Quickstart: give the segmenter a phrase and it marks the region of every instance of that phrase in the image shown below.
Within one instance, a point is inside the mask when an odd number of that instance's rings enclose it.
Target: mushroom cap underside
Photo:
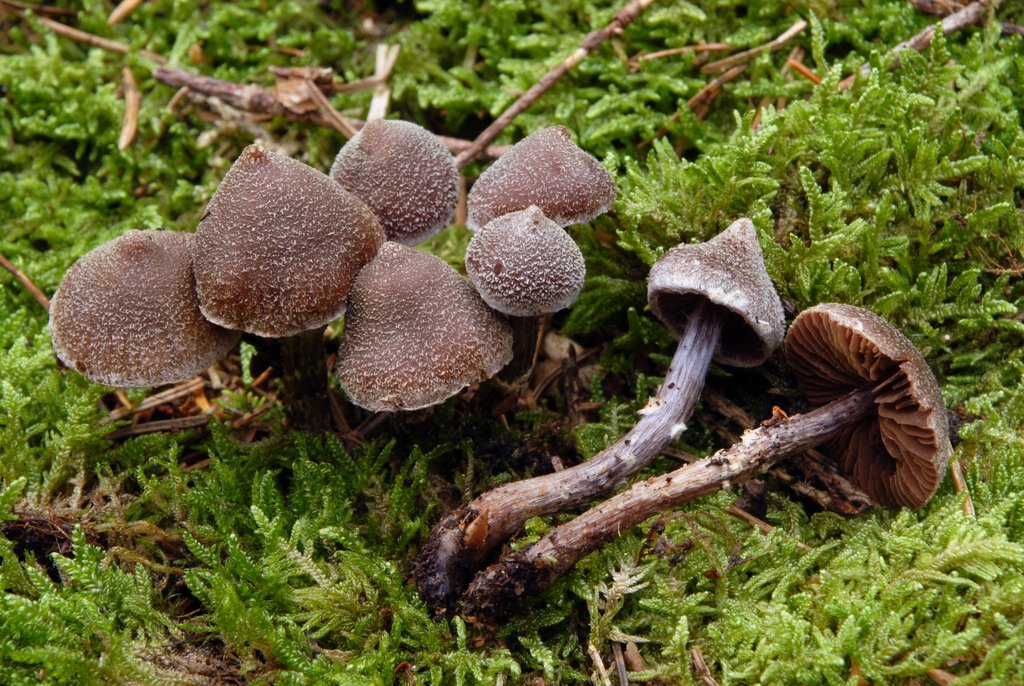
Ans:
[[[545,216],[537,206],[531,206],[524,210],[507,214],[493,220],[472,236],[465,257],[466,270],[470,280],[488,305],[501,312],[515,316],[528,317],[561,310],[575,301],[583,285],[586,271],[584,258],[578,246],[564,230]]]
[[[155,229],[143,231],[131,230],[85,254],[70,268],[50,304],[50,327],[54,350],[60,360],[94,382],[116,387],[146,387],[178,382],[193,377],[233,347],[242,334],[215,325],[203,318],[196,295],[190,248],[193,235]]]
[[[330,171],[330,178],[361,199],[378,217],[388,239],[411,246],[435,235],[448,226],[454,216],[459,194],[459,174],[451,154],[434,135],[414,123],[394,120],[374,120],[366,123],[360,131],[341,148]]]
[[[932,372],[919,352],[905,336],[880,317],[867,310],[843,304],[824,304],[805,310],[794,320],[787,337],[788,361],[809,399],[814,405],[823,405],[868,383],[886,384],[875,400],[878,411],[843,432],[828,444],[847,475],[874,500],[886,505],[919,508],[932,496],[942,479],[952,451],[948,433],[948,420],[940,390]]]
[[[389,241],[371,263],[360,272],[353,285],[336,370],[341,386],[354,404],[375,411],[415,410],[440,403],[469,384],[495,375],[512,357],[512,332],[505,319],[486,305],[472,286],[444,261],[431,254]]]
[[[563,126],[553,126],[533,133],[519,142],[484,171],[473,185],[468,197],[467,227],[476,231],[494,219],[508,213],[523,210],[532,205],[538,206],[546,216],[561,227],[587,222],[608,211],[615,201],[617,191],[613,177],[598,161],[575,144],[569,131]]]
[[[222,180],[195,232],[194,262],[198,293],[204,315],[219,325],[267,337],[285,337],[325,325],[344,314],[349,290],[356,273],[371,260],[386,239],[378,220],[366,205],[318,170],[254,145],[247,147]]]
[[[703,297],[727,310],[718,347],[714,359],[720,363],[743,367],[755,366],[764,362],[781,343],[785,328],[783,308],[764,265],[763,257],[753,224],[749,219],[741,218],[714,238],[704,243],[682,244],[667,251],[651,268],[648,286],[648,299],[653,312],[680,338],[697,303]]]

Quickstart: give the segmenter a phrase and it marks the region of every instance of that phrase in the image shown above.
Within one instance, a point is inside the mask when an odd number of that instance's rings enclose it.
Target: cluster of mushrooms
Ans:
[[[591,220],[611,207],[617,193],[610,173],[574,144],[565,127],[546,128],[523,139],[479,177],[468,197],[467,225],[475,232],[464,257],[469,282],[435,255],[409,247],[435,235],[451,223],[458,198],[458,173],[449,152],[427,131],[409,122],[371,121],[340,150],[329,175],[253,145],[236,160],[213,197],[194,235],[157,230],[131,231],[83,256],[70,270],[52,301],[50,325],[55,352],[63,362],[93,381],[119,387],[152,386],[190,379],[232,348],[244,332],[280,341],[284,405],[291,425],[323,431],[329,423],[323,332],[328,323],[346,315],[335,372],[350,401],[373,411],[413,410],[438,404],[473,382],[493,377],[512,393],[528,382],[536,355],[539,317],[572,304],[584,283],[584,258],[563,227]],[[681,339],[663,383],[630,432],[593,458],[570,469],[502,486],[449,513],[433,531],[413,570],[422,597],[435,610],[451,609],[461,599],[465,616],[480,619],[506,614],[516,597],[545,588],[583,556],[652,514],[759,474],[787,455],[827,442],[845,474],[878,503],[920,508],[938,488],[951,452],[945,410],[937,383],[920,354],[902,334],[868,310],[837,304],[819,305],[798,315],[786,336],[787,361],[816,409],[804,415],[776,418],[717,455],[636,485],[518,551],[498,550],[531,517],[570,511],[621,488],[681,435],[699,397],[711,360],[744,368],[761,364],[781,345],[785,328],[782,306],[764,267],[756,232],[749,219],[741,219],[706,244],[683,244],[666,252],[651,270],[648,293],[652,311]]]

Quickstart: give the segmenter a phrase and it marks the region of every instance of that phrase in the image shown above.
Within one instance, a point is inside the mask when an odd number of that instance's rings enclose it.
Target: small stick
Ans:
[[[1024,36],[1024,26],[1017,25],[1008,23],[1002,23],[1001,26],[1003,35],[1017,35]]]
[[[351,139],[357,133],[357,129],[352,126],[334,107],[327,97],[313,81],[307,79],[305,82],[307,92],[312,100],[320,109],[330,126],[341,132],[347,139]]]
[[[137,406],[117,409],[99,421],[96,426],[101,426],[111,422],[123,419],[165,403],[190,395],[206,386],[202,378],[195,378],[165,391],[149,396]]]
[[[692,661],[695,670],[701,678],[702,683],[706,686],[719,686],[717,682],[712,676],[710,671],[705,661],[699,646],[695,644],[691,650]]]
[[[989,4],[989,0],[979,0],[944,18],[941,23],[943,34],[948,35],[975,23],[981,19]],[[896,45],[889,54],[895,56],[889,67],[890,72],[900,66],[899,52],[904,49],[910,49],[920,52],[930,46],[934,33],[934,25],[920,32],[909,39]],[[871,71],[870,63],[864,63],[856,72],[839,83],[839,88],[844,89],[852,86],[858,74],[865,78]]]
[[[376,51],[375,78],[380,81],[377,85],[368,110],[366,120],[383,119],[386,115],[391,92],[386,82],[396,62],[401,46],[395,45],[389,47],[383,44],[378,44]]]
[[[789,59],[786,64],[816,85],[818,85],[823,81],[820,77],[808,67],[800,61],[793,59]]]
[[[123,67],[123,78],[125,109],[123,124],[118,145],[119,150],[123,151],[131,145],[137,134],[138,119],[141,102],[141,96],[139,92],[133,75],[129,67]]]
[[[976,517],[976,511],[964,477],[960,463],[958,459],[953,459],[950,466],[957,492],[966,494],[963,509],[964,513],[971,517]]]
[[[123,0],[110,14],[107,21],[108,25],[112,26],[126,18],[136,9],[143,4],[144,0]]]
[[[588,653],[594,662],[600,677],[602,679],[604,686],[611,686],[611,682],[607,674],[607,672],[602,660],[596,648],[593,644],[588,644]]]
[[[187,86],[182,86],[175,94],[167,104],[166,109],[171,112],[175,112],[182,99],[184,99],[192,90]]]
[[[15,0],[4,0],[4,4],[24,10],[31,10],[37,14],[48,14],[58,16],[77,17],[78,12],[75,10],[64,8],[20,2]]]
[[[253,422],[256,419],[265,414],[271,409],[272,404],[268,402],[256,409],[243,415],[231,423],[231,427],[237,429],[242,428]]]
[[[327,128],[338,128],[322,113],[317,111],[301,114],[291,112],[280,103],[271,91],[254,84],[243,84],[194,74],[182,70],[160,67],[153,72],[154,79],[159,83],[180,89],[188,87],[192,93],[216,98],[233,107],[255,114],[265,114],[294,122],[310,124]],[[472,146],[473,142],[446,136],[436,137],[452,154],[459,154]],[[482,150],[479,157],[496,159],[509,150],[511,145],[498,146],[488,146]],[[343,120],[356,131],[363,126],[364,121],[341,116]]]
[[[10,262],[0,253],[0,265],[15,277],[44,308],[48,311],[50,306],[50,301],[34,284],[28,277]]]
[[[727,70],[739,64],[744,64],[748,63],[766,51],[773,52],[779,49],[802,32],[809,25],[805,20],[799,20],[781,35],[768,43],[706,65],[701,70],[702,74],[710,74]]]
[[[129,45],[97,36],[66,25],[46,17],[38,16],[37,20],[55,33],[84,44],[121,54],[127,54],[132,51]],[[165,64],[168,60],[161,55],[145,50],[139,50],[138,54],[160,64]],[[4,8],[22,19],[27,19],[25,12],[8,3],[4,0],[0,0],[0,8]]]
[[[566,59],[548,72],[477,137],[469,148],[457,156],[455,162],[457,168],[461,170],[470,164],[482,150],[502,132],[516,116],[527,109],[563,75],[578,64],[601,45],[608,38],[621,32],[623,28],[633,22],[650,5],[657,0],[633,0],[629,5],[615,13],[612,19],[606,27],[588,33],[581,45]]]
[[[171,419],[137,424],[119,429],[105,436],[105,440],[116,440],[144,434],[166,431],[176,431],[184,429],[204,426],[210,421],[210,415],[203,414],[195,416]]]
[[[628,675],[626,670],[626,666],[621,645],[618,641],[612,642],[612,646],[616,663],[619,686],[628,686]]]
[[[709,44],[702,44],[692,45],[660,51],[640,56],[639,59],[643,61],[648,61],[664,57],[671,56],[688,52],[732,51],[736,48],[726,43],[713,43]]]
[[[747,68],[748,64],[741,64],[733,67],[707,84],[687,102],[687,106],[697,114],[697,118],[701,119],[706,116],[707,108],[721,91],[724,84],[732,80]],[[658,129],[651,140],[644,141],[637,145],[637,150],[642,150],[653,142],[653,140],[662,138],[668,131],[667,124]],[[672,122],[679,122],[682,113],[678,110],[667,121]]]
[[[751,526],[760,530],[766,536],[773,528],[771,525],[758,518],[733,504],[725,509],[727,513],[744,521]],[[809,551],[810,547],[800,541],[796,541],[796,547]]]

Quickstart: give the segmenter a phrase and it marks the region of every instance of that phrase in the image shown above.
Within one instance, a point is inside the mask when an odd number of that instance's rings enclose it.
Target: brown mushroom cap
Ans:
[[[753,224],[749,219],[741,218],[714,238],[704,243],[679,245],[666,252],[651,269],[648,288],[649,303],[653,311],[673,332],[677,338],[681,338],[693,309],[702,297],[728,310],[715,360],[733,366],[748,367],[762,364],[781,343],[785,327],[781,303],[764,266],[762,253]]]
[[[823,405],[870,382],[880,383],[895,375],[899,375],[876,399],[878,413],[847,429],[829,444],[845,472],[875,501],[891,506],[921,507],[934,493],[942,479],[952,451],[948,436],[948,420],[940,390],[930,369],[919,352],[903,334],[872,312],[844,304],[824,304],[805,310],[794,320],[787,337],[788,360],[804,391],[813,404]]]
[[[268,337],[285,337],[325,325],[344,314],[349,289],[357,271],[371,260],[385,240],[381,224],[365,204],[320,172],[300,162],[253,145],[246,148],[223,179],[197,229],[194,262],[198,293],[204,315],[219,325]]]
[[[469,278],[487,304],[498,311],[515,316],[528,317],[563,309],[575,301],[583,285],[585,274],[585,263],[580,249],[564,230],[546,217],[538,207],[531,206],[525,210],[504,215],[491,221],[473,236],[466,251],[465,264]]]
[[[340,150],[330,171],[330,178],[365,202],[380,220],[388,239],[407,245],[414,245],[435,235],[446,227],[454,216],[459,194],[458,183],[459,174],[451,154],[431,133],[411,122],[391,120],[374,120],[369,122]]]
[[[193,235],[160,230],[131,230],[83,255],[68,271],[50,304],[50,326],[53,348],[60,360],[94,382],[117,387],[145,387],[177,382],[193,377],[228,351],[242,334],[213,325],[202,316],[196,295],[190,250]]]
[[[440,403],[470,383],[491,377],[511,359],[512,333],[507,323],[484,303],[472,286],[438,256],[388,241],[376,258],[360,272],[353,285],[336,370],[341,386],[354,404],[375,411],[415,410]]]
[[[488,168],[474,184],[468,198],[467,227],[475,231],[496,218],[508,213],[523,210],[532,205],[538,206],[546,216],[561,227],[589,221],[609,210],[616,199],[615,181],[600,162],[576,146],[569,131],[563,126],[554,126],[536,132],[520,141]]]

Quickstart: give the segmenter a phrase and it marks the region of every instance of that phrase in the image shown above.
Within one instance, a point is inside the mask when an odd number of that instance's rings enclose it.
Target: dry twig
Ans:
[[[588,644],[588,652],[594,663],[604,686],[611,686],[611,683],[602,660],[596,648],[593,644]]]
[[[629,5],[615,13],[612,19],[606,27],[590,32],[579,47],[566,59],[547,73],[508,108],[474,140],[471,146],[456,157],[456,167],[461,170],[470,164],[484,148],[506,128],[516,116],[527,109],[563,75],[578,64],[601,45],[608,38],[621,32],[623,28],[633,22],[648,6],[657,0],[633,0]]]
[[[36,4],[20,2],[16,0],[4,0],[4,4],[23,10],[31,10],[37,14],[49,14],[55,16],[77,17],[78,12],[76,10]]]
[[[48,312],[50,304],[49,300],[34,284],[29,278],[2,255],[0,255],[0,265],[15,277]]]
[[[120,42],[100,37],[66,25],[43,16],[36,16],[37,21],[54,32],[77,42],[121,54],[132,52],[130,46]],[[25,12],[5,0],[0,0],[0,9],[4,9],[23,19],[27,16]],[[168,60],[161,55],[145,50],[139,50],[138,54],[160,64],[165,64]]]
[[[96,425],[101,426],[111,422],[120,420],[169,402],[180,399],[193,394],[204,387],[206,383],[202,378],[195,378],[162,392],[148,397],[136,406],[132,407],[130,404],[126,407],[119,408],[100,420]]]
[[[737,65],[748,63],[765,52],[774,52],[783,46],[802,32],[808,25],[806,21],[799,20],[785,32],[768,43],[706,65],[700,71],[705,74],[711,74],[727,70]]]
[[[695,644],[691,650],[692,661],[695,670],[700,677],[704,686],[719,686],[717,682],[712,676],[710,671],[705,661],[699,646]]]
[[[820,84],[822,80],[821,78],[801,61],[793,59],[789,59],[786,64],[794,70],[816,85]]]
[[[154,71],[153,76],[157,82],[180,89],[188,86],[190,96],[199,95],[216,98],[231,106],[250,113],[281,117],[290,121],[337,129],[337,125],[319,111],[300,114],[290,110],[281,103],[273,92],[254,84],[242,84],[194,74],[181,70],[161,67]],[[468,149],[473,142],[446,136],[436,137],[452,154],[458,154]],[[488,146],[481,153],[482,158],[497,159],[512,146]],[[361,120],[343,117],[356,131],[365,123]]]
[[[401,46],[395,45],[389,47],[383,44],[379,44],[376,49],[375,78],[378,82],[368,110],[366,120],[371,121],[377,119],[383,119],[386,115],[391,92],[386,82],[395,65]]]
[[[680,47],[656,52],[640,56],[640,61],[648,61],[664,57],[677,55],[689,52],[731,51],[736,48],[726,43],[711,43],[709,44],[699,44]]]
[[[141,96],[139,92],[133,75],[129,67],[123,67],[123,81],[125,108],[123,124],[118,144],[119,150],[123,151],[131,145],[137,134],[138,119],[141,102]]]
[[[144,0],[122,0],[110,14],[107,21],[108,25],[112,26],[126,18],[136,9],[143,4]]]
[[[944,18],[940,24],[944,35],[948,35],[973,24],[980,20],[987,9],[989,4],[989,0],[979,0],[965,7],[961,10]],[[891,50],[889,54],[895,56],[888,68],[892,71],[900,66],[899,52],[905,49],[909,49],[920,52],[930,46],[934,33],[934,27],[929,27],[906,41],[900,43]],[[839,88],[844,89],[852,86],[858,75],[865,77],[870,73],[871,69],[870,63],[864,63],[859,70],[839,83]]]

